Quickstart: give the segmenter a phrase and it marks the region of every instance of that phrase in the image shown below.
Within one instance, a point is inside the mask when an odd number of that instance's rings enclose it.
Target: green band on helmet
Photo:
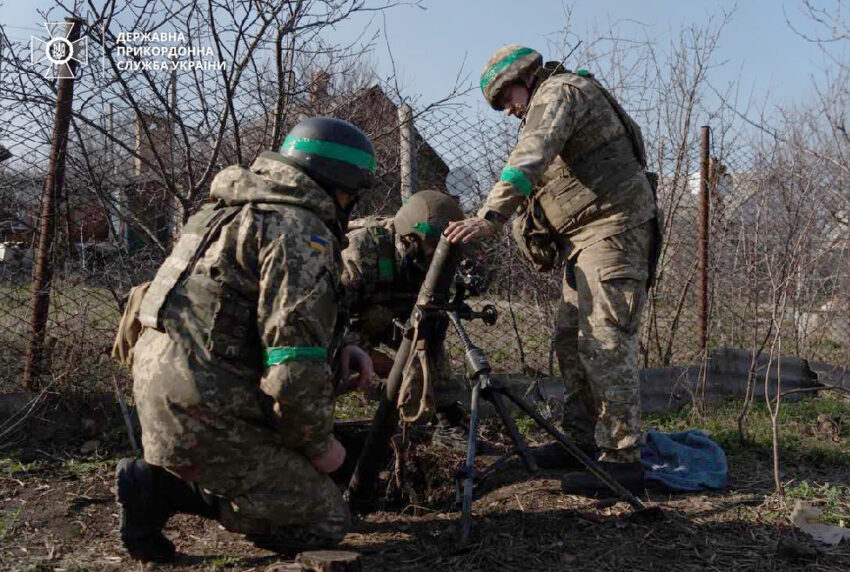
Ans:
[[[533,186],[524,173],[519,169],[509,166],[503,168],[500,181],[505,181],[514,185],[524,197],[528,197],[531,193],[533,189]]]
[[[423,234],[429,238],[435,238],[439,237],[440,233],[438,228],[427,222],[420,222],[413,225],[413,229]]]
[[[499,73],[522,57],[535,53],[535,50],[528,48],[521,48],[516,50],[498,62],[489,67],[481,77],[481,87],[482,91]]]
[[[347,145],[326,141],[288,136],[280,147],[280,153],[289,150],[297,150],[306,153],[332,159],[343,161],[374,173],[376,169],[376,161],[375,156],[367,152]]]
[[[316,346],[305,346],[301,347],[273,347],[264,349],[264,366],[271,366],[292,361],[323,361],[327,360],[327,348]]]
[[[383,257],[378,260],[378,267],[379,277],[384,278],[390,277],[394,276],[395,268],[394,260],[387,257]]]

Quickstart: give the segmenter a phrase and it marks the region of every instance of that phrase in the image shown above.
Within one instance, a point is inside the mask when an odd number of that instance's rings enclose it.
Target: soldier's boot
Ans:
[[[436,419],[436,423],[432,437],[432,444],[442,447],[458,451],[466,451],[469,437],[469,430],[463,422],[464,415],[462,410],[458,404],[451,404],[453,405],[439,407],[435,415]],[[476,449],[480,450],[482,445],[480,441],[476,436]]]
[[[609,474],[612,478],[629,491],[635,494],[641,494],[646,487],[645,474],[640,461],[628,463],[602,462],[598,465]],[[612,492],[608,486],[591,473],[587,471],[570,473],[564,476],[562,480],[562,492],[570,494],[579,494],[594,495],[599,493]]]
[[[599,455],[599,450],[595,443],[594,434],[595,421],[582,397],[582,393],[565,402],[561,423],[561,430],[567,439],[574,444],[591,459],[596,460]],[[532,450],[539,467],[545,469],[583,469],[584,465],[564,447],[556,441]]]
[[[570,469],[583,468],[584,466],[577,458],[558,442],[554,442],[531,449],[534,458],[538,466],[543,469]],[[595,461],[598,456],[598,450],[595,446],[581,443],[573,443],[586,455]]]
[[[175,551],[173,544],[162,534],[162,530],[169,517],[175,513],[188,513],[210,518],[218,518],[219,511],[216,500],[202,491],[197,485],[186,482],[162,468],[149,464],[142,460],[122,459],[118,464],[116,475],[118,500],[121,505],[120,535],[123,543],[132,558],[142,561],[168,561],[174,557]]]
[[[165,498],[157,492],[156,468],[143,461],[125,458],[119,461],[116,471],[117,499],[121,507],[119,531],[122,542],[125,548],[132,558],[144,562],[152,561],[161,562],[171,560],[176,552],[174,546],[161,532],[171,513]]]

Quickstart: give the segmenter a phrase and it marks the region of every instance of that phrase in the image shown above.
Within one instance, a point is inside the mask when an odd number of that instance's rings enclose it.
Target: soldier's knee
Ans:
[[[293,556],[299,552],[311,550],[330,549],[335,547],[342,541],[346,530],[335,527],[330,528],[314,526],[287,526],[271,530],[267,533],[252,533],[246,534],[246,538],[258,547],[287,556]]]
[[[645,296],[645,280],[640,280],[629,278],[617,278],[606,280],[602,282],[604,298],[608,311],[606,316],[600,316],[606,324],[615,328],[618,332],[628,335],[635,334],[638,329]]]

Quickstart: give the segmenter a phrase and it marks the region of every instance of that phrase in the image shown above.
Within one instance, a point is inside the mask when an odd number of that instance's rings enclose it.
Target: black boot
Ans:
[[[168,499],[169,507],[172,513],[180,513],[196,515],[217,520],[220,516],[217,498],[203,491],[197,484],[184,481],[167,471],[160,468],[160,482],[164,493]]]
[[[132,558],[143,561],[166,561],[174,558],[175,550],[173,545],[162,533],[162,529],[170,516],[175,513],[187,513],[216,519],[219,513],[216,499],[202,492],[197,485],[186,482],[162,468],[149,464],[142,460],[123,459],[118,463],[116,474],[118,501],[122,506],[120,526],[121,539]]]
[[[556,441],[539,447],[532,448],[531,451],[538,466],[543,469],[584,469],[584,465],[571,453],[563,446]],[[577,445],[591,459],[595,461],[598,455],[598,451],[595,447]]]
[[[162,529],[171,513],[165,498],[157,492],[157,468],[143,461],[125,458],[119,461],[116,471],[117,499],[121,506],[120,529],[121,540],[132,558],[144,562],[152,561],[161,562],[171,560],[176,552],[174,546],[162,533]]]
[[[629,491],[635,494],[643,492],[646,487],[643,467],[639,461],[631,463],[598,462],[599,466],[621,485]],[[598,493],[611,492],[610,488],[589,471],[569,473],[562,478],[562,491],[569,494],[582,494],[593,495]]]

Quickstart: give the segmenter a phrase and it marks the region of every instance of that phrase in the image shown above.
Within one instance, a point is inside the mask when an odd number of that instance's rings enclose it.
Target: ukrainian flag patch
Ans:
[[[311,236],[308,245],[313,249],[319,252],[324,253],[327,247],[328,243],[327,241],[319,237],[315,236]]]

